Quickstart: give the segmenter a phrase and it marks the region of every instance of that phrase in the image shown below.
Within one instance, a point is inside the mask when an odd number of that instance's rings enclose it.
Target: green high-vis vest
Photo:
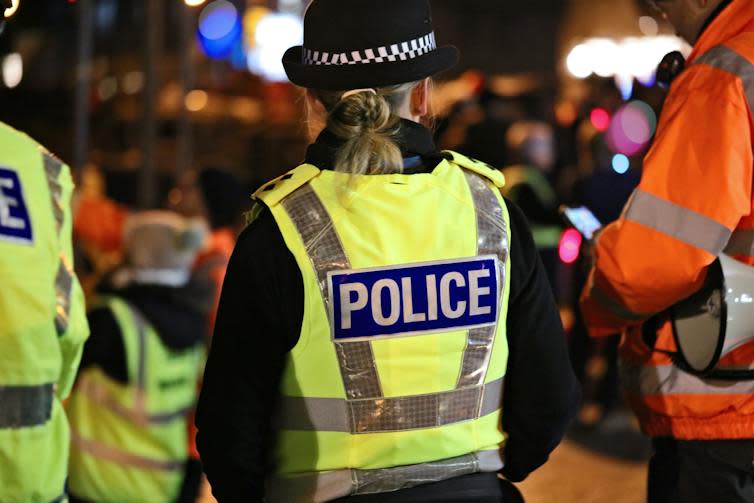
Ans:
[[[70,391],[88,332],[82,291],[73,271],[70,200],[74,188],[68,167],[26,136],[0,123],[0,502],[44,503],[65,501],[65,485],[69,443],[69,428],[61,403]]]
[[[504,196],[515,203],[519,203],[517,193],[519,188],[526,186],[530,188],[543,208],[550,208],[555,212],[558,205],[558,197],[553,187],[541,171],[535,167],[518,165],[506,168],[503,171],[507,183],[503,192]],[[562,226],[536,223],[532,221],[531,226],[532,233],[536,247],[540,250],[554,249],[558,247],[563,231]]]
[[[106,307],[113,313],[120,329],[125,351],[128,374],[128,384],[118,383],[96,366],[82,370],[66,408],[71,425],[72,437],[69,477],[70,492],[77,497],[100,503],[169,503],[175,500],[180,490],[188,457],[188,415],[195,405],[198,374],[203,354],[202,346],[176,351],[166,347],[155,330],[133,306],[116,297],[107,297],[97,301],[96,305]]]
[[[271,211],[304,278],[304,315],[299,342],[289,354],[283,377],[275,458],[276,473],[268,481],[267,500],[273,502],[319,502],[353,494],[380,493],[472,473],[501,470],[505,437],[501,423],[503,384],[508,358],[506,323],[510,278],[508,245],[511,235],[507,208],[499,190],[505,183],[503,175],[489,166],[454,153],[450,153],[430,174],[354,176],[304,165],[259,189],[255,197]]]

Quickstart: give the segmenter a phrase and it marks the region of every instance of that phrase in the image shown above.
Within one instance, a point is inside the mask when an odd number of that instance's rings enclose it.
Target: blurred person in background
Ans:
[[[208,328],[208,335],[212,332],[226,269],[243,221],[243,210],[251,203],[246,183],[232,173],[224,169],[208,167],[197,173],[193,172],[184,177],[176,187],[170,191],[168,205],[173,210],[184,216],[192,218],[201,218],[207,221],[211,231],[206,244],[197,257],[193,273],[195,281],[209,284],[214,293],[213,303]]]
[[[61,403],[71,390],[85,341],[88,335],[83,293],[73,269],[71,200],[74,184],[68,167],[30,138],[0,122],[0,276],[2,283],[0,290],[0,501],[53,503],[66,501],[65,487],[69,446],[69,426]],[[11,0],[0,0],[0,34],[3,28],[6,10],[11,8]]]
[[[129,217],[124,230],[124,262],[101,287],[91,304],[88,316],[92,334],[84,349],[79,376],[67,407],[72,431],[69,488],[73,502],[111,503],[193,501],[201,480],[201,466],[188,460],[187,417],[194,407],[197,378],[204,350],[206,315],[189,284],[192,265],[204,241],[207,228],[199,222],[191,221],[171,212],[140,212]]]
[[[616,221],[641,177],[641,168],[635,167],[622,174],[617,173],[612,166],[614,152],[608,147],[605,134],[596,130],[587,118],[579,128],[578,140],[582,166],[580,177],[575,181],[569,203],[574,206],[585,206],[591,210],[600,222],[607,223]],[[579,309],[575,309],[575,322],[569,340],[570,355],[577,375],[584,386],[585,400],[579,419],[582,426],[596,427],[614,411],[622,418],[625,412],[621,400],[617,354],[620,333],[598,339],[590,338]],[[592,264],[588,253],[583,253],[576,267],[572,286],[574,299],[578,299],[586,281]],[[615,422],[611,421],[602,425],[613,426]],[[638,166],[640,159],[631,165]]]
[[[197,173],[192,171],[182,178],[177,186],[170,191],[168,198],[168,204],[170,208],[187,217],[200,218],[208,222],[211,231],[206,244],[195,260],[192,275],[192,283],[202,291],[197,293],[202,296],[211,291],[212,300],[208,318],[206,337],[207,347],[214,327],[223,284],[228,264],[236,242],[242,220],[242,211],[251,201],[246,186],[238,177],[224,169],[208,167]],[[196,445],[196,434],[195,419],[193,413],[188,417],[189,431],[189,456],[196,464],[200,464],[200,457]],[[197,385],[201,390],[201,372]]]
[[[85,167],[80,174],[80,184],[73,198],[74,217],[73,221],[74,245],[77,251],[75,268],[84,288],[87,298],[91,295],[104,274],[120,262],[122,245],[123,229],[129,213],[128,208],[107,197],[105,178],[99,166],[91,164]]]
[[[750,0],[660,0],[654,3],[684,38],[695,45],[686,69],[675,80],[665,103],[654,144],[646,158],[641,182],[618,221],[601,232],[596,247],[596,265],[583,293],[582,305],[587,326],[595,337],[624,331],[620,352],[623,378],[628,397],[646,434],[653,438],[654,454],[649,467],[649,502],[754,502],[754,381],[704,379],[682,371],[668,353],[676,350],[671,320],[666,310],[703,287],[709,266],[724,252],[749,265],[754,265],[753,176],[752,111],[754,92],[754,9]],[[751,369],[754,364],[754,344],[745,344],[720,360],[717,370]]]
[[[535,243],[554,291],[557,291],[558,267],[559,261],[557,249],[562,231],[561,219],[559,215],[559,200],[550,178],[555,164],[555,141],[552,128],[548,124],[540,122],[522,122],[514,123],[506,134],[509,156],[514,164],[502,170],[507,182],[502,192],[504,196],[516,204],[523,212],[530,224]]]
[[[458,57],[455,47],[437,47],[427,0],[392,2],[314,0],[305,17],[305,45],[289,49],[283,61],[291,81],[307,89],[307,103],[328,124],[308,150],[305,164],[257,190],[255,218],[241,235],[228,269],[197,413],[199,451],[214,494],[220,502],[502,502],[522,500],[511,481],[521,481],[548,459],[578,407],[579,389],[568,361],[559,313],[523,213],[499,194],[505,177],[496,169],[458,154],[437,151],[430,131],[418,123],[428,112],[429,77],[454,65]]]

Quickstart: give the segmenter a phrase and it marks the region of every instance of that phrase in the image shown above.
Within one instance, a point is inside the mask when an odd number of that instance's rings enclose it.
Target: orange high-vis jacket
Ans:
[[[642,323],[697,291],[704,283],[708,266],[723,252],[754,266],[754,206],[753,195],[754,141],[754,1],[734,0],[704,32],[689,59],[689,66],[673,84],[663,110],[655,142],[645,160],[643,178],[619,220],[605,229],[599,236],[596,246],[596,263],[582,296],[582,311],[592,336],[624,333],[621,345],[621,375],[627,395],[645,433],[651,436],[670,436],[680,439],[721,439],[754,438],[754,380],[733,382],[704,380],[681,371],[663,351],[676,351],[668,317],[660,314],[649,329],[657,341],[654,352],[642,338]],[[730,369],[754,368],[754,344],[748,344],[721,359],[720,366]]]

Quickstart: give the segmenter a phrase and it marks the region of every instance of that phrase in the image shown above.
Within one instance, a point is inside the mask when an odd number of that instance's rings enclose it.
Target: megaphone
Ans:
[[[683,370],[701,377],[739,380],[754,379],[754,370],[728,370],[716,368],[720,359],[734,350],[749,342],[754,340],[754,268],[723,254],[709,269],[705,286],[695,294],[671,308],[673,332],[678,352],[674,356],[674,360]]]

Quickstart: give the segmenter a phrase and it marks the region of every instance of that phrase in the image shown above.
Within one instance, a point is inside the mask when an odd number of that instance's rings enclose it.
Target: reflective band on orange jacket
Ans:
[[[677,369],[666,354],[651,351],[641,339],[641,323],[700,289],[708,267],[722,251],[754,266],[754,205],[752,191],[754,163],[754,11],[749,0],[734,0],[701,36],[690,58],[688,69],[674,82],[664,107],[655,142],[645,161],[643,179],[619,220],[602,231],[596,247],[596,266],[582,296],[582,309],[593,336],[624,332],[621,352],[623,384],[645,432],[652,436],[673,436],[680,439],[754,438],[754,381],[720,382],[699,379]],[[721,367],[736,369],[754,367],[754,345],[749,344],[722,358]],[[656,325],[657,349],[675,351],[670,323],[661,318]]]

